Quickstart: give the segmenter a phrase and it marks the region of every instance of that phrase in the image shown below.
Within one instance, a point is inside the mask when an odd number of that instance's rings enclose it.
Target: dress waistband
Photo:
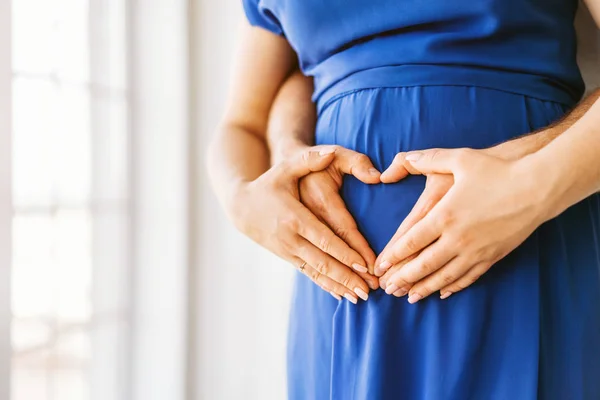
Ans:
[[[350,92],[367,89],[421,86],[473,86],[494,89],[572,106],[580,99],[573,89],[551,78],[539,75],[477,67],[452,65],[431,65],[408,64],[402,65],[380,67],[356,72],[336,82],[315,95],[315,102],[320,113],[336,99]]]

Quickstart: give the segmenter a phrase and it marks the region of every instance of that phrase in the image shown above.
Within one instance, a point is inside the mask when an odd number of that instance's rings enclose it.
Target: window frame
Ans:
[[[129,290],[133,250],[128,247],[122,264],[123,271],[119,271],[117,287],[110,280],[110,274],[96,265],[96,254],[110,236],[97,228],[98,221],[106,216],[123,219],[126,240],[129,244],[131,228],[131,182],[127,178],[124,195],[115,199],[98,195],[95,186],[100,175],[95,169],[100,158],[105,158],[110,149],[97,147],[97,140],[106,131],[107,125],[96,126],[95,122],[104,107],[122,102],[126,116],[124,131],[126,174],[130,177],[131,135],[129,120],[131,97],[127,87],[130,57],[126,49],[123,55],[124,87],[101,81],[100,77],[106,77],[110,68],[105,59],[93,64],[94,60],[107,55],[110,44],[107,35],[108,30],[109,6],[118,4],[118,1],[88,0],[88,43],[90,67],[89,75],[86,82],[73,81],[57,78],[61,86],[75,86],[84,91],[89,102],[89,139],[92,147],[90,155],[91,169],[89,197],[85,201],[70,204],[60,201],[45,205],[15,207],[13,200],[12,153],[13,149],[12,114],[14,100],[11,92],[16,76],[46,81],[54,78],[50,76],[24,73],[14,70],[12,59],[12,0],[8,0],[0,5],[3,22],[0,32],[0,69],[2,73],[0,88],[8,88],[0,92],[0,113],[6,109],[8,118],[7,122],[0,116],[0,133],[6,125],[7,134],[1,136],[0,187],[9,189],[0,192],[0,221],[2,225],[0,235],[0,265],[7,265],[8,272],[13,268],[12,247],[14,241],[11,223],[16,215],[36,213],[51,216],[58,210],[84,210],[90,213],[92,221],[91,229],[92,277],[92,312],[88,321],[70,326],[63,330],[69,334],[82,332],[91,340],[93,358],[88,371],[91,399],[107,398],[106,393],[114,393],[114,399],[128,399],[130,391],[130,368],[131,316]],[[6,361],[6,373],[0,373],[0,398],[11,398],[12,363],[15,353],[12,348],[11,331],[13,318],[11,306],[11,279],[4,279],[5,270],[0,267],[0,284],[7,286],[7,290],[2,292],[2,302],[6,291],[6,308],[1,302],[0,326],[7,326],[6,343],[6,356],[0,347],[0,362]],[[114,350],[118,350],[117,358],[111,367],[110,385],[106,385],[106,361],[101,368],[96,368],[95,354],[103,355]],[[129,44],[129,0],[122,3],[123,40],[126,48]],[[114,297],[114,291],[123,300],[116,309],[96,311],[96,305]],[[116,331],[118,336],[113,342],[107,342],[99,332],[107,327]],[[53,339],[27,350],[23,353],[44,351],[54,346]],[[4,209],[4,199],[9,203]],[[5,383],[7,388],[3,397]],[[62,329],[55,332],[64,333]],[[4,173],[5,165],[8,172]]]
[[[123,398],[138,400],[186,399],[190,396],[186,371],[192,355],[187,352],[189,321],[188,274],[191,268],[189,253],[190,232],[194,221],[190,218],[192,206],[189,201],[191,163],[189,159],[191,139],[189,101],[189,40],[188,2],[180,1],[155,3],[151,6],[140,0],[124,0],[126,8],[127,78],[129,85],[129,150],[130,230],[131,266],[126,289],[130,308],[130,328],[125,349],[128,354]],[[11,307],[12,221],[14,214],[12,199],[12,68],[12,3],[0,0],[0,327],[0,398],[10,399],[11,393]]]

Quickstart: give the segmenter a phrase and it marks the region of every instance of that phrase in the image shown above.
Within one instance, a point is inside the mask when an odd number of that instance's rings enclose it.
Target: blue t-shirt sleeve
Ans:
[[[283,31],[279,22],[272,12],[260,4],[262,0],[242,0],[246,16],[251,25],[260,27],[279,35],[283,35]]]

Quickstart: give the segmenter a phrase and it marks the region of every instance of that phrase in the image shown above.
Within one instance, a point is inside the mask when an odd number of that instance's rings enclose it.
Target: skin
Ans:
[[[411,247],[423,224],[418,224],[425,218],[439,218],[438,212],[429,215],[450,190],[458,192],[458,186],[454,188],[456,176],[454,173],[435,173],[428,170],[426,187],[419,200],[387,246],[378,257],[376,273],[382,275],[381,284],[386,292],[400,297],[410,292],[409,301],[414,303],[440,289],[442,298],[446,298],[476,281],[479,276],[516,247],[516,245],[508,250],[499,248],[492,250],[494,257],[477,257],[464,253],[460,258],[452,259],[452,264],[440,271],[444,257],[449,257],[448,246],[463,249],[455,244],[470,240],[466,230],[483,236],[482,232],[486,232],[491,225],[472,227],[456,233],[460,238],[451,236],[447,233],[442,241],[421,253],[415,254],[423,248],[413,251],[407,249],[407,240]],[[480,156],[486,156],[488,161],[500,160],[510,162],[515,162],[545,147],[560,135],[566,132],[590,110],[600,97],[600,90],[596,90],[563,119],[549,127],[537,132],[492,148],[483,150],[459,149],[453,150],[454,156],[466,162],[466,171],[460,169],[455,171],[462,176],[474,176],[478,173],[477,169],[488,168],[493,171],[493,162],[477,165]],[[400,153],[389,168],[382,175],[382,182],[396,182],[410,173],[418,174],[426,172],[421,169],[417,169],[415,163],[405,160],[412,153]],[[465,222],[475,217],[473,203],[463,203],[471,205],[467,210],[455,203],[454,208],[459,208],[470,216],[454,214],[453,218]],[[455,274],[459,278],[466,274],[464,265],[470,264],[469,257],[482,263],[459,282]],[[540,205],[548,205],[548,198],[541,198],[535,193],[527,194],[529,199],[538,200]],[[498,209],[508,210],[507,205],[523,205],[523,198],[515,197],[511,203],[506,203]],[[542,179],[530,183],[531,191],[542,190],[540,186]],[[428,156],[438,157],[448,151],[427,150]],[[489,187],[489,183],[468,182],[476,188]],[[526,182],[530,180],[531,172],[526,170],[527,176],[514,178]],[[520,182],[508,180],[510,187],[517,186]],[[498,182],[503,175],[499,175],[491,182]],[[507,192],[516,193],[513,189],[504,188]],[[529,237],[530,231],[517,245]],[[524,229],[528,218],[523,216]],[[532,217],[538,211],[532,210]],[[486,192],[486,198],[490,198],[490,194]],[[476,203],[483,204],[479,198]],[[492,240],[500,240],[496,236]],[[482,221],[488,220],[484,216]]]
[[[342,174],[351,173],[366,183],[376,183],[370,162],[363,156],[339,147],[311,147],[312,141],[307,133],[314,130],[314,111],[304,97],[299,98],[297,107],[284,107],[279,112],[276,105],[289,103],[291,94],[312,90],[312,84],[300,79],[287,79],[296,67],[293,53],[285,40],[260,29],[247,27],[244,33],[245,40],[234,76],[228,110],[209,152],[208,164],[210,176],[216,191],[228,214],[240,230],[271,251],[297,266],[309,262],[302,271],[335,297],[344,296],[355,303],[358,296],[366,299],[369,287],[376,288],[371,276],[363,271],[378,266],[382,286],[398,296],[409,290],[412,303],[437,290],[431,278],[443,276],[442,298],[463,289],[473,282],[495,262],[516,247],[541,223],[598,190],[599,166],[593,155],[598,153],[599,105],[577,109],[567,130],[554,126],[532,135],[485,150],[457,149],[435,149],[399,155],[396,162],[381,177],[381,182],[395,182],[410,173],[428,175],[427,188],[411,214],[375,263],[371,262],[373,256],[351,217],[337,199],[336,211],[330,212],[331,203],[324,200],[339,189]],[[397,276],[411,261],[413,266],[405,270],[423,277],[410,283]],[[600,21],[600,0],[588,0],[588,6],[596,22]],[[487,235],[473,235],[485,228],[482,224],[493,224],[498,227]],[[479,188],[487,186],[493,195],[484,204]],[[448,238],[443,247],[431,250],[443,235]],[[554,175],[540,183],[531,177],[547,176],[550,171]],[[461,254],[450,256],[448,247],[459,248]],[[272,107],[271,121],[288,121],[287,128],[283,129],[284,123],[268,122]],[[466,222],[458,216],[479,215]],[[416,267],[418,258],[432,261]],[[403,252],[389,252],[388,248],[403,248]],[[262,204],[267,197],[271,200],[267,207]],[[441,223],[435,221],[431,214],[439,216]],[[491,215],[489,209],[503,211]]]
[[[477,151],[468,149],[441,150],[437,149],[398,155],[392,166],[382,174],[382,182],[394,182],[411,173],[428,175],[426,189],[410,214],[377,259],[376,273],[382,276],[380,283],[387,293],[399,297],[408,294],[408,302],[414,303],[439,290],[442,300],[468,287],[497,262],[520,244],[542,223],[556,216],[570,206],[600,190],[600,163],[594,156],[600,149],[600,90],[596,90],[561,121],[541,131],[490,149]],[[600,0],[586,0],[586,4],[596,23],[600,28]],[[485,197],[472,189],[486,187]],[[494,171],[489,182],[482,180],[489,171]],[[545,179],[531,179],[541,176]]]
[[[508,199],[502,197],[499,203],[484,204],[478,199],[482,212],[481,217],[476,217],[472,208],[465,208],[463,204],[472,204],[473,200],[455,200],[454,206],[457,210],[455,220],[468,221],[460,212],[480,222],[486,226],[465,226],[453,236],[446,234],[446,240],[429,249],[420,256],[420,250],[407,250],[406,240],[418,240],[420,231],[411,229],[429,213],[445,196],[455,184],[455,176],[450,173],[427,173],[426,188],[408,216],[403,222],[376,262],[379,267],[375,271],[381,277],[380,283],[387,293],[400,297],[410,293],[410,301],[415,302],[438,290],[444,298],[467,287],[495,263],[528,237],[543,220],[539,215],[539,209],[515,211],[514,222],[517,230],[512,237],[493,236],[495,232],[503,233],[493,227],[488,237],[489,241],[507,246],[495,248],[470,249],[459,244],[473,232],[488,232],[489,223],[487,206],[502,209],[507,204],[524,204],[519,197],[512,198],[512,203],[507,203]],[[514,162],[540,150],[564,133],[587,113],[600,96],[600,90],[596,90],[561,120],[543,129],[488,149],[478,150],[464,149],[463,153],[472,155],[463,167],[466,173],[479,170],[487,174],[485,178],[474,181],[467,180],[466,188],[477,188],[472,197],[482,196],[478,188],[489,187],[487,180],[511,185],[513,179],[517,182],[527,182],[536,176],[529,171],[521,171],[525,176],[516,178],[507,173],[505,181],[501,179],[502,173],[494,163],[480,163],[480,158],[485,156],[484,160]],[[277,101],[291,105],[274,111],[271,116],[278,121],[278,128],[271,139],[274,154],[284,159],[288,154],[311,146],[314,135],[314,117],[297,118],[297,114],[302,114],[312,107],[307,97],[300,101],[302,93],[311,93],[312,81],[305,79],[294,79]],[[301,179],[312,181],[309,194],[319,205],[308,207],[323,221],[323,213],[329,213],[327,223],[337,231],[347,231],[357,229],[355,224],[338,195],[322,180],[320,172],[311,174]],[[399,153],[392,164],[381,174],[381,182],[386,183],[397,182],[411,173],[416,174],[424,173],[406,161],[407,153]],[[441,249],[464,248],[464,253],[443,271],[436,273],[442,265],[429,266],[430,258]],[[547,200],[538,196],[539,192],[524,195],[547,205]],[[537,216],[536,225],[527,225],[527,216]],[[538,182],[529,182],[526,188],[536,190]],[[484,257],[466,252],[492,252]],[[445,219],[433,214],[430,221],[439,221]],[[504,186],[501,191],[517,193],[516,188],[509,190]],[[400,257],[388,256],[393,251],[397,251]],[[386,258],[391,260],[391,268],[385,264]],[[479,260],[477,264],[470,265],[470,259]],[[457,192],[461,186],[456,185],[453,192]],[[404,237],[411,230],[411,236]],[[446,257],[453,256],[449,252]]]
[[[338,299],[344,297],[354,303],[368,298],[369,286],[377,287],[377,279],[363,272],[367,264],[363,257],[349,246],[300,202],[298,187],[300,178],[314,172],[326,170],[337,176],[347,173],[366,183],[379,183],[379,175],[371,172],[372,166],[354,152],[334,146],[321,146],[305,148],[271,165],[267,141],[269,115],[275,99],[287,78],[296,68],[295,55],[285,39],[260,29],[246,26],[243,33],[243,41],[234,70],[228,107],[208,152],[207,165],[210,179],[219,199],[227,213],[238,229],[261,245],[297,267],[318,285]],[[363,163],[356,164],[359,157]]]
[[[316,112],[315,107],[311,100],[313,89],[312,79],[304,76],[297,70],[288,80],[280,92],[271,112],[268,134],[268,142],[274,162],[286,159],[297,152],[301,152],[312,146],[315,134]],[[342,239],[353,249],[361,255],[366,262],[366,267],[357,271],[373,274],[376,256],[366,240],[360,232],[354,220],[348,211],[339,193],[342,183],[342,175],[333,168],[328,168],[322,171],[312,173],[300,179],[299,190],[301,201],[314,215],[328,225],[336,235]],[[353,153],[353,171],[361,170],[368,171],[373,177],[373,183],[379,183],[381,173],[375,169],[367,156],[357,153]],[[372,289],[377,289],[379,281],[374,276],[366,275],[366,281]]]

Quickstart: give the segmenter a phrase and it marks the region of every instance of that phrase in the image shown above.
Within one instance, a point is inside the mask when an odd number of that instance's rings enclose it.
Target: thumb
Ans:
[[[408,152],[404,159],[409,163],[411,167],[410,172],[414,174],[423,174],[423,175],[436,173],[443,174],[452,174],[456,168],[458,159],[460,156],[461,149],[429,149],[427,150]]]
[[[304,150],[300,153],[289,160],[282,162],[280,165],[281,172],[289,176],[296,178],[300,178],[307,175],[312,172],[321,171],[325,169],[331,164],[335,157],[336,149],[334,146],[328,146],[318,149],[313,148]]]
[[[380,172],[375,168],[367,155],[345,148],[341,147],[336,150],[336,156],[333,165],[341,173],[354,176],[361,181],[368,184],[380,183]]]

